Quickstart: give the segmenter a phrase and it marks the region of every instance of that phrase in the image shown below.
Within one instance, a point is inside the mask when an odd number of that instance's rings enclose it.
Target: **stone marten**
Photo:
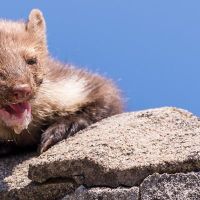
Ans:
[[[17,21],[0,20],[0,155],[7,153],[16,148],[37,146],[40,154],[56,143],[73,135],[80,130],[106,117],[122,112],[122,99],[119,91],[111,81],[103,77],[75,67],[70,65],[65,65],[52,59],[49,55],[46,40],[46,27],[42,12],[37,9],[33,9],[30,13],[27,22]]]

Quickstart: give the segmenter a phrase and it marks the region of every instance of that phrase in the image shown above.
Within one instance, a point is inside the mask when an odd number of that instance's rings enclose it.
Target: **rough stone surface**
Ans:
[[[29,170],[29,178],[37,182],[44,182],[50,178],[61,177],[67,177],[75,179],[80,184],[84,184],[88,186],[105,186],[116,187],[121,185],[132,186],[140,184],[143,179],[155,172],[164,173],[188,172],[200,168],[200,120],[185,110],[173,108],[161,108],[159,109],[154,109],[132,113],[126,113],[109,118],[97,123],[82,131],[78,134],[64,141],[53,147],[39,157],[35,159],[31,162]]]
[[[154,200],[152,199],[159,200],[196,200],[200,199],[200,172],[196,173],[192,172],[193,173],[182,174],[184,173],[170,174],[163,174],[161,175],[156,173],[146,178],[142,184],[141,185],[140,190],[141,196],[141,200]]]
[[[200,166],[200,122],[199,118],[184,110],[173,108],[161,108],[132,113],[126,113],[106,119],[87,128],[73,137],[59,143],[37,158],[34,154],[23,154],[15,156],[0,158],[0,199],[4,200],[32,200],[40,199],[49,200],[53,199],[64,200],[117,200],[121,199],[126,200],[163,200],[167,199],[186,200],[193,200],[200,199]],[[80,185],[84,184],[88,189]]]
[[[97,188],[87,189],[82,186],[80,186],[75,192],[74,194],[68,195],[61,200],[95,200],[99,199],[104,200],[138,200],[139,198],[139,189],[138,187],[126,188],[118,188],[114,189],[108,188]]]
[[[40,199],[49,200],[63,197],[65,193],[66,194],[74,191],[74,184],[68,180],[64,179],[49,181],[43,184],[33,183],[28,177],[28,167],[32,160],[33,154],[25,155],[11,156],[7,158],[0,158],[0,199],[3,200],[16,200],[14,199],[21,200],[36,200]]]

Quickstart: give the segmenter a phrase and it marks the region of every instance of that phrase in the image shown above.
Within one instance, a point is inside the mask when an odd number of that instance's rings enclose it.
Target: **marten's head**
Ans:
[[[30,14],[27,22],[16,22],[4,20],[0,20],[0,123],[12,129],[17,133],[19,133],[28,126],[31,120],[31,107],[30,102],[34,97],[39,87],[43,80],[44,70],[44,64],[47,57],[48,52],[46,42],[46,33],[45,22],[42,14],[39,10],[33,9]]]

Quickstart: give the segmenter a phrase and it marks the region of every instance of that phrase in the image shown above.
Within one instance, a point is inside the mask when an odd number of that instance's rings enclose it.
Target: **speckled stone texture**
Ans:
[[[97,199],[104,200],[139,200],[139,189],[138,187],[124,188],[117,188],[113,189],[109,188],[97,188],[87,189],[82,186],[80,186],[75,192],[74,194],[68,195],[61,200],[99,200]]]
[[[31,160],[34,155],[30,153],[29,155],[25,155],[11,156],[7,158],[0,158],[0,200],[37,200],[42,199],[47,200],[45,199],[52,200],[61,197],[68,193],[73,192],[75,188],[73,183],[65,179],[56,180],[47,182],[43,184],[34,183],[27,177],[28,173],[28,165],[30,164]]]
[[[29,174],[29,178],[37,182],[44,182],[50,178],[61,177],[68,177],[76,180],[78,184],[84,184],[87,186],[107,186],[111,187],[139,185],[147,176],[153,174],[154,172],[163,173],[189,172],[200,168],[200,120],[187,111],[180,109],[166,107],[166,108],[153,109],[132,113],[126,113],[108,118],[91,126],[72,137],[56,145],[30,163]]]
[[[160,108],[131,113],[126,113],[108,118],[97,123],[78,133],[74,136],[56,145],[38,157],[33,154],[22,154],[8,157],[0,158],[0,200],[34,200],[38,199],[47,200],[95,200],[99,199],[104,200],[163,200],[167,199],[176,200],[195,200],[200,199],[200,157],[200,122],[199,118],[184,110],[175,108]]]
[[[196,173],[192,172],[193,173],[182,174],[184,173],[170,174],[163,174],[161,175],[156,173],[146,178],[140,187],[141,199],[142,200],[195,200],[199,200],[200,198],[200,173]]]

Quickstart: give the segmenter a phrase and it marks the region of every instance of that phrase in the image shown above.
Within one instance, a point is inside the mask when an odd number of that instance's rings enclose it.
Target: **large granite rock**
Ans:
[[[93,125],[74,136],[64,141],[53,147],[39,157],[35,159],[30,163],[29,174],[30,179],[41,183],[51,178],[62,177],[68,177],[73,179],[79,184],[84,184],[88,186],[105,186],[116,187],[121,185],[130,186],[139,185],[143,179],[155,172],[164,173],[189,172],[200,168],[200,147],[199,143],[200,139],[200,123],[199,119],[188,112],[184,110],[173,108],[161,108],[132,113],[126,113],[116,116],[111,117]]]
[[[117,188],[113,189],[109,188],[97,188],[87,189],[82,186],[80,186],[75,192],[75,193],[68,195],[61,200],[99,200],[97,199],[104,200],[139,200],[139,189],[138,187],[124,188]]]
[[[7,158],[1,158],[0,161],[0,200],[36,200],[40,199],[49,200],[53,200],[60,197],[61,199],[65,194],[73,192],[75,188],[75,184],[66,179],[59,179],[47,182],[43,184],[34,183],[27,177],[28,173],[28,167],[32,160],[33,154],[29,154],[25,155],[12,156]]]
[[[54,199],[73,200],[86,200],[100,199],[105,200],[110,199],[116,200],[120,199],[135,200],[140,199],[144,200],[157,199],[163,199],[190,200],[200,199],[200,171],[200,149],[200,120],[187,111],[174,108],[161,108],[132,113],[126,113],[109,118],[97,123],[78,133],[73,137],[59,143],[37,158],[34,154],[26,154],[8,157],[0,158],[0,199],[11,200],[41,199],[48,200]],[[80,187],[76,188],[83,184],[88,188]]]
[[[181,173],[173,174],[163,174],[161,175],[156,173],[146,178],[140,187],[141,200],[192,200],[196,200],[200,199],[200,172],[196,173],[192,172],[194,173],[189,173],[185,174]]]

